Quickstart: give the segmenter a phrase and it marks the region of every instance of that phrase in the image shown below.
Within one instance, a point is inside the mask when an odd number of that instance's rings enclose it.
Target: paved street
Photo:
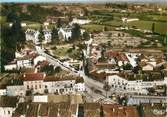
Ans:
[[[103,92],[102,96],[101,94],[94,94],[96,93],[91,94],[89,90],[89,93],[85,95],[89,95],[89,99],[87,100],[91,100],[91,98],[96,100],[104,98],[105,93],[106,93],[104,89],[103,88],[103,83],[97,81],[92,79],[85,75],[83,71],[79,71],[73,70],[73,68],[69,66],[66,66],[64,63],[57,59],[51,56],[44,52],[45,51],[38,46],[36,46],[36,49],[38,53],[39,54],[47,58],[48,61],[55,66],[60,66],[62,69],[70,72],[70,74],[80,76],[84,78],[85,85],[88,89],[92,90],[89,88],[94,87],[92,88],[97,89]],[[154,96],[139,96],[135,95],[137,96],[133,96],[129,98],[129,102],[127,103],[132,104],[139,104],[141,102],[146,103],[153,102],[160,103],[162,101],[166,103],[167,103],[167,99],[166,97]],[[115,91],[116,90],[112,89],[111,88],[110,93]],[[127,92],[123,92],[121,91],[118,93],[125,93]]]

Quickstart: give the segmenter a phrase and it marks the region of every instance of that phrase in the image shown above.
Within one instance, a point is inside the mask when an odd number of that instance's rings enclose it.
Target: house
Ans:
[[[74,104],[82,104],[83,102],[83,98],[81,94],[72,94],[60,95],[49,94],[45,95],[34,95],[32,98],[32,102],[39,103],[62,103],[62,102]]]
[[[49,62],[45,60],[44,61],[40,61],[35,65],[35,69],[34,72],[36,73],[41,71],[41,68],[45,67],[43,66],[48,66],[49,64]]]
[[[32,29],[27,29],[25,33],[26,39],[26,41],[33,41],[33,43],[38,44],[39,44],[39,40],[38,37],[40,33],[39,32],[39,31]]]
[[[73,22],[70,22],[70,26],[71,25],[76,23],[80,25],[87,24],[91,22],[91,20],[83,19],[79,19],[75,18],[71,21]]]
[[[13,111],[12,117],[78,117],[78,104],[71,104],[66,102],[56,103],[36,103],[32,102],[34,103],[22,103],[18,104],[18,106],[14,112]]]
[[[102,106],[98,103],[86,103],[83,105],[84,111],[83,109],[84,113],[84,116],[82,117],[100,117],[101,107]]]
[[[149,64],[144,65],[142,68],[143,71],[153,71],[154,67],[153,65],[148,63]]]
[[[33,65],[33,59],[38,55],[36,53],[32,53],[28,55],[24,55],[26,56],[20,58],[16,58],[17,60],[17,67],[18,69],[23,68],[31,68]]]
[[[156,73],[152,72],[151,74],[150,71],[147,75],[146,73],[144,74],[135,74],[121,73],[108,75],[106,78],[106,82],[108,82],[108,83],[111,87],[111,89],[115,89],[114,90],[119,92],[120,91],[126,93],[133,93],[144,94],[148,94],[148,89],[150,88],[154,88],[156,86],[161,85],[165,85],[167,84],[166,80],[167,82],[167,77],[163,75],[160,73]]]
[[[43,83],[44,87],[44,91],[45,93],[49,93],[54,94],[52,93],[59,94],[69,94],[77,92],[81,93],[85,91],[85,85],[83,80],[84,79],[80,77],[76,77],[69,75],[64,75],[62,76],[48,76],[45,78]]]
[[[67,25],[69,22],[69,18],[67,17],[59,17],[49,16],[46,18],[46,22],[49,23],[54,24],[58,22],[58,21],[62,22],[60,23],[63,24]]]
[[[48,26],[49,24],[49,22],[44,22],[43,24],[44,26]]]
[[[17,64],[15,63],[10,63],[12,64],[4,65],[4,68],[6,71],[15,70],[17,69]]]
[[[1,96],[0,99],[0,117],[12,117],[12,114],[15,109],[17,105],[18,99],[18,97],[10,96]]]
[[[6,86],[5,85],[1,85],[0,88],[0,96],[2,96],[6,95]]]
[[[8,86],[6,88],[8,97],[9,96],[25,96],[25,87],[23,85],[23,81],[20,79],[12,79]]]
[[[43,83],[44,77],[45,79],[46,74],[42,73],[30,73],[26,74],[23,74],[22,78],[23,80],[23,84],[26,91],[26,95],[28,92],[35,94],[35,93],[39,93],[42,94],[44,90]]]
[[[122,66],[130,62],[129,61],[129,60],[125,53],[112,51],[107,51],[106,53],[105,51],[105,55],[104,53],[105,57],[107,57],[109,59],[115,59],[116,63],[117,61],[118,66]]]
[[[33,63],[35,67],[39,62],[46,61],[46,57],[44,57],[40,55],[38,56],[37,56],[33,59]]]
[[[71,77],[63,76],[64,77],[57,76],[59,77],[51,76],[47,76],[44,80],[43,84],[44,86],[44,92],[46,93],[50,93],[54,94],[52,93],[59,94],[67,94],[74,93],[75,91],[73,87],[75,83],[75,79],[69,78]]]
[[[65,41],[69,41],[71,38],[72,34],[71,30],[73,29],[69,28],[60,28],[58,32],[59,39]]]
[[[46,28],[47,29],[43,30],[45,41],[44,39],[44,43],[51,43],[52,39],[52,33],[51,35],[52,31],[51,30]]]
[[[124,106],[120,105],[108,104],[104,104],[102,105],[103,109],[103,112],[105,117],[121,117],[119,116],[124,117],[133,117],[131,116],[136,117],[140,117],[139,113],[136,107],[132,106]]]

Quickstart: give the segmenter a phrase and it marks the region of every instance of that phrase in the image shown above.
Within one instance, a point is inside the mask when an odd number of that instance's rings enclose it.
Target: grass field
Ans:
[[[148,30],[152,30],[152,25],[153,21],[146,21],[140,20],[138,21],[128,22],[128,26],[132,27],[133,26],[137,26],[135,27],[143,30],[147,29]],[[161,34],[167,34],[167,23],[165,22],[155,22],[155,32],[157,32]]]
[[[83,28],[91,32],[94,31],[102,31],[104,27],[103,25],[91,24],[85,24],[87,25],[82,25],[82,29]]]

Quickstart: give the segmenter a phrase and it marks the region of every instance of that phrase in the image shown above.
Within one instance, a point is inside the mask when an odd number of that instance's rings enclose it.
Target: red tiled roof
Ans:
[[[44,80],[45,74],[43,73],[27,73],[29,74],[24,74],[23,76],[23,80],[26,81],[33,81],[40,80]]]
[[[99,79],[104,79],[108,76],[112,74],[110,73],[104,73],[106,72],[97,73],[97,71],[94,71],[90,73],[91,75]]]
[[[105,117],[133,117],[131,116],[135,117],[139,117],[139,116],[138,112],[136,108],[132,106],[126,106],[116,105],[108,104],[104,104],[103,107],[103,109]]]
[[[126,61],[128,61],[128,59],[124,53],[117,52],[111,51],[107,51],[105,54],[105,56],[110,58],[113,57],[117,58],[117,60]]]
[[[36,66],[35,67],[39,66],[42,67],[49,64],[49,62],[45,60],[43,61],[38,62]]]

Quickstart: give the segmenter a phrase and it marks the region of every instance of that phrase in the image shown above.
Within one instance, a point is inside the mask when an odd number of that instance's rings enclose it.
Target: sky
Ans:
[[[137,3],[143,2],[158,3],[166,3],[167,5],[167,0],[0,0],[0,2],[23,2],[27,3],[28,1],[28,3],[37,2],[46,2],[46,3],[50,2],[53,3],[51,2],[60,3],[60,2],[63,3],[78,3],[76,2],[81,3],[99,3],[103,2],[101,3],[108,2],[139,2]]]

